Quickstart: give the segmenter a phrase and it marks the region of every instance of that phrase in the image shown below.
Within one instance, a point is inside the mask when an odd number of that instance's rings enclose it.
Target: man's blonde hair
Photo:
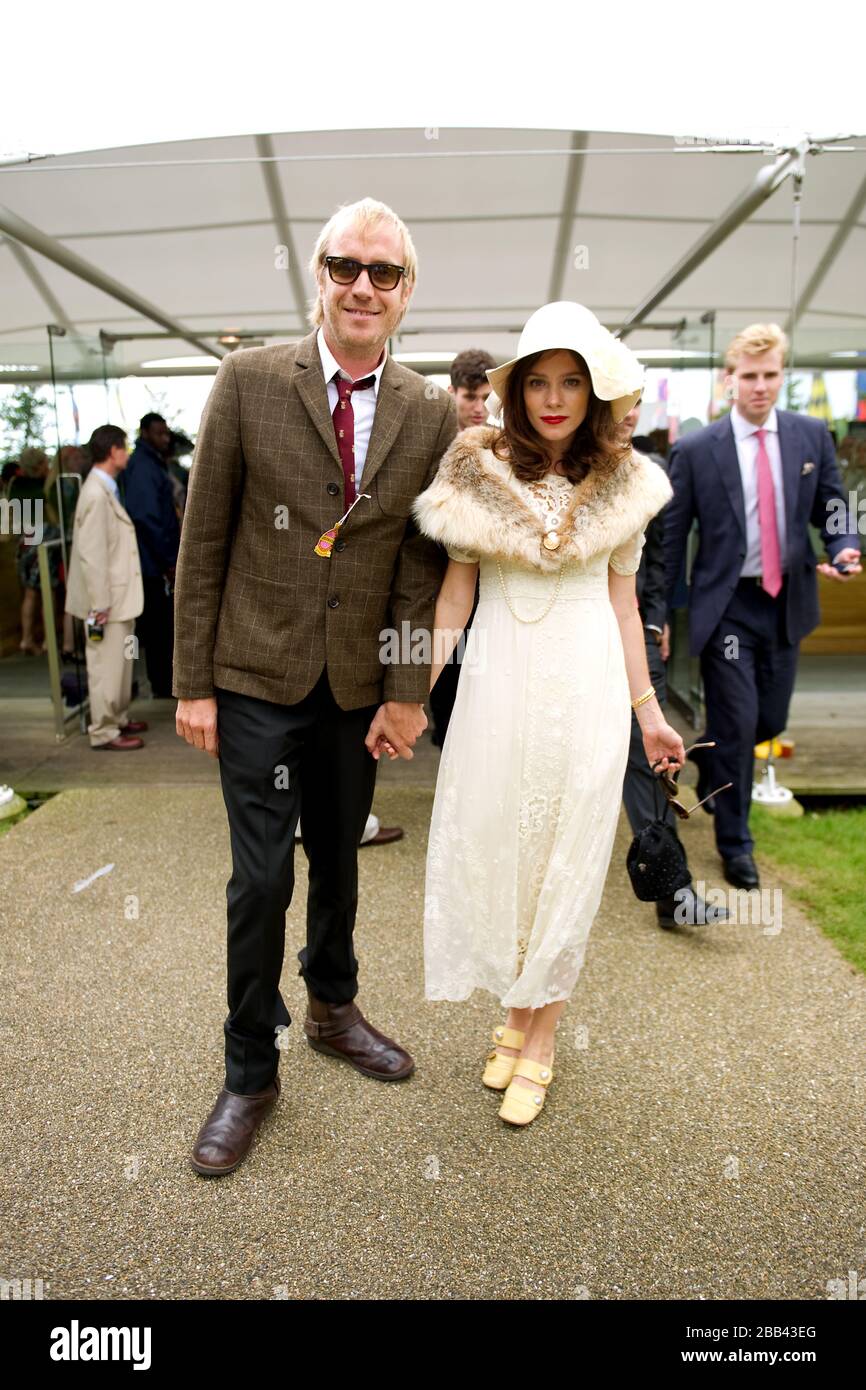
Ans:
[[[759,355],[768,351],[777,350],[781,352],[783,362],[788,349],[788,338],[779,325],[771,322],[771,324],[753,324],[745,328],[732,339],[727,348],[725,356],[725,366],[728,371],[733,371],[740,357],[744,355],[753,356]]]
[[[320,231],[308,267],[316,282],[316,296],[308,314],[309,321],[313,327],[319,327],[323,321],[321,293],[318,287],[318,276],[329,252],[329,244],[336,232],[350,226],[363,234],[373,231],[382,224],[390,225],[397,232],[402,244],[401,264],[406,268],[409,287],[413,291],[417,278],[417,256],[412,238],[405,224],[389,206],[373,198],[365,198],[353,203],[341,205]]]

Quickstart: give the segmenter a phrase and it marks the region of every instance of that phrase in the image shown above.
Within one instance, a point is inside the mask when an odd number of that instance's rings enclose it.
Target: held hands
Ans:
[[[659,766],[656,771],[675,770],[685,765],[685,749],[680,735],[669,724],[662,722],[654,727],[644,728],[642,734],[644,749],[650,766],[659,761]]]
[[[860,563],[861,553],[857,548],[847,547],[836,553],[835,562],[839,564],[847,564],[852,567],[844,574],[839,572],[832,563],[819,563],[816,567],[817,572],[828,578],[840,581],[848,581],[856,575],[862,573],[862,567]]]
[[[376,712],[365,740],[365,745],[377,762],[384,751],[392,762],[398,756],[408,760],[413,758],[412,748],[428,723],[422,704],[391,701],[382,704]]]
[[[176,733],[190,744],[217,757],[219,752],[217,729],[217,705],[215,697],[197,699],[180,699],[177,706],[176,717]]]

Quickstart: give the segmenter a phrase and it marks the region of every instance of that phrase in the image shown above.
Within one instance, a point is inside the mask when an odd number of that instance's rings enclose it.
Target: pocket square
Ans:
[[[814,470],[815,466],[814,462],[808,461],[803,464],[801,471],[801,476],[804,476],[810,473]]]

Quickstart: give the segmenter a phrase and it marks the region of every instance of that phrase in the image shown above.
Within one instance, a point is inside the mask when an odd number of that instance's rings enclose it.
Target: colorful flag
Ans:
[[[668,419],[667,402],[668,404],[668,377],[662,377],[658,383],[657,403],[653,420],[652,428],[663,428],[667,425]]]
[[[810,396],[806,411],[809,415],[823,420],[832,426],[834,416],[831,409],[822,372],[816,370],[812,375],[812,380]]]

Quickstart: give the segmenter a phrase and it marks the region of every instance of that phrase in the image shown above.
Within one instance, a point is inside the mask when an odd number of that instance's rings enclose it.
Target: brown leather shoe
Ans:
[[[362,842],[359,848],[387,844],[395,842],[403,838],[404,832],[401,827],[381,827],[376,835],[368,840]]]
[[[243,1161],[251,1146],[258,1127],[279,1096],[280,1090],[279,1076],[275,1076],[273,1083],[263,1091],[252,1095],[241,1095],[222,1089],[210,1114],[199,1132],[189,1160],[193,1168],[202,1175],[217,1176],[231,1172]]]
[[[113,739],[98,745],[93,745],[94,751],[123,751],[140,748],[145,746],[142,739],[134,735],[127,735],[121,734]]]
[[[354,1002],[338,1005],[330,1004],[316,999],[308,990],[309,1004],[304,1026],[309,1045],[315,1050],[346,1061],[365,1075],[384,1081],[396,1081],[408,1077],[415,1069],[414,1059],[393,1040],[387,1037],[368,1023]]]
[[[132,720],[120,728],[121,735],[136,735],[148,731],[149,726],[147,721]]]

